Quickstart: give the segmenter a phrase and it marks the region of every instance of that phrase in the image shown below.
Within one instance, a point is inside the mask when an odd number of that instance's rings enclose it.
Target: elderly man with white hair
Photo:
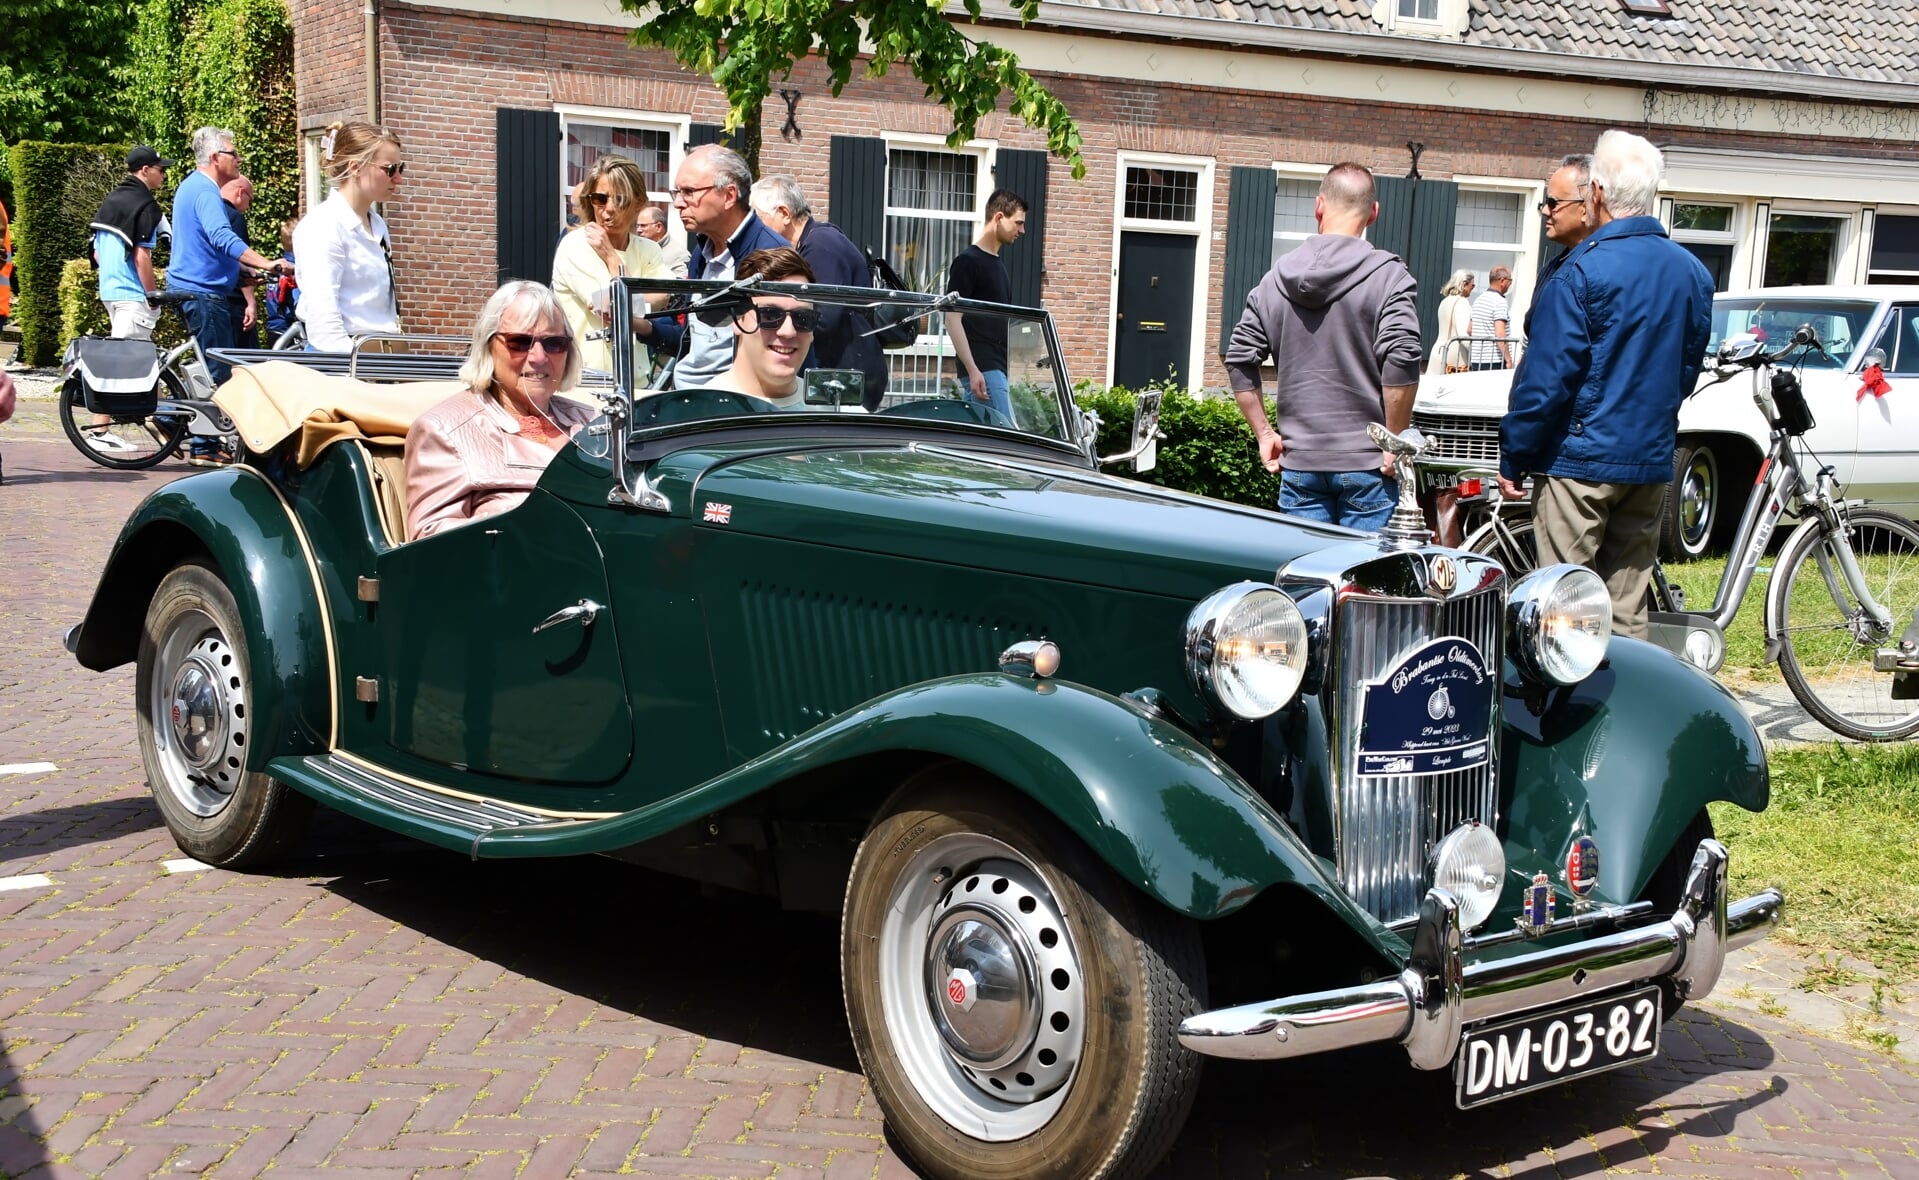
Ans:
[[[1601,135],[1591,158],[1587,205],[1592,230],[1536,293],[1532,341],[1515,374],[1507,413],[1501,424],[1500,487],[1511,497],[1524,477],[1534,475],[1536,533],[1541,563],[1569,562],[1588,566],[1603,577],[1612,600],[1615,633],[1644,639],[1648,633],[1646,605],[1663,501],[1671,482],[1678,410],[1699,375],[1710,334],[1713,282],[1702,263],[1670,239],[1653,212],[1664,165],[1660,151],[1640,136],[1614,129]]]

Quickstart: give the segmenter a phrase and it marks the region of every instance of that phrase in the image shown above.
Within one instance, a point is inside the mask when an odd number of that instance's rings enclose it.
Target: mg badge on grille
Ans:
[[[1586,898],[1597,885],[1599,875],[1600,855],[1596,842],[1589,836],[1581,834],[1574,839],[1566,854],[1565,877],[1569,890],[1578,898]]]
[[[1555,899],[1549,875],[1542,871],[1534,874],[1524,896],[1523,911],[1518,925],[1528,934],[1536,936],[1548,929],[1554,921]]]
[[[1457,582],[1457,565],[1453,558],[1443,553],[1433,557],[1430,564],[1430,577],[1432,587],[1442,593],[1449,594],[1454,590]]]

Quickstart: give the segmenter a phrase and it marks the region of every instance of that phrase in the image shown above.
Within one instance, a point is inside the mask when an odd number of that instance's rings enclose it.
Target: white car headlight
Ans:
[[[1593,673],[1604,659],[1610,641],[1612,617],[1609,594],[1599,575],[1581,566],[1561,564],[1544,567],[1518,580],[1507,603],[1508,652],[1528,679],[1560,685],[1574,685]]]
[[[1187,622],[1185,645],[1188,673],[1198,691],[1238,718],[1253,720],[1272,715],[1291,701],[1301,684],[1307,664],[1307,629],[1301,612],[1291,598],[1268,584],[1245,582],[1222,589],[1196,605]]]
[[[1446,889],[1458,899],[1461,930],[1471,931],[1485,922],[1496,906],[1503,886],[1506,868],[1501,842],[1490,828],[1476,821],[1469,821],[1444,837],[1434,849],[1434,886]]]

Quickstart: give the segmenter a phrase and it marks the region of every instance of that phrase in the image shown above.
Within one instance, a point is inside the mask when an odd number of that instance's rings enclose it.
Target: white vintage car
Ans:
[[[1812,324],[1828,355],[1810,354],[1799,374],[1817,425],[1804,439],[1819,463],[1832,465],[1843,494],[1912,517],[1919,514],[1919,285],[1776,287],[1721,295],[1715,298],[1711,348],[1730,335],[1751,332],[1782,342],[1801,324]],[[1675,461],[1676,495],[1669,496],[1662,533],[1662,555],[1670,559],[1696,557],[1726,544],[1735,529],[1769,443],[1768,425],[1754,403],[1749,379],[1717,383],[1708,374],[1681,409]],[[1413,424],[1437,440],[1427,458],[1434,472],[1492,470],[1498,462],[1498,423],[1506,408],[1512,372],[1483,371],[1424,378],[1416,401]],[[1884,384],[1875,392],[1865,374],[1878,363]]]

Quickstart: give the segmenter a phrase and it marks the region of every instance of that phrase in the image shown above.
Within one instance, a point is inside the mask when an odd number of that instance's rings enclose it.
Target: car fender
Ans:
[[[1723,685],[1675,656],[1648,643],[1614,637],[1604,666],[1580,685],[1543,692],[1522,690],[1509,679],[1504,711],[1508,727],[1500,773],[1507,814],[1507,860],[1514,870],[1547,871],[1559,881],[1569,843],[1576,834],[1592,835],[1601,850],[1599,893],[1614,901],[1636,900],[1690,821],[1710,802],[1730,802],[1751,811],[1764,810],[1769,798],[1769,778],[1762,739],[1741,705]]]
[[[251,684],[274,687],[270,703],[256,691],[247,760],[248,769],[261,770],[272,757],[323,752],[330,747],[336,719],[331,660],[332,632],[320,602],[315,558],[285,499],[261,474],[249,467],[235,466],[182,478],[157,490],[137,507],[117,538],[82,624],[69,643],[81,666],[101,672],[135,660],[148,606],[162,578],[178,564],[199,556],[215,566],[234,598],[245,627]]]
[[[1345,895],[1323,865],[1265,802],[1203,744],[1142,706],[1075,683],[979,673],[931,681],[876,698],[717,778],[660,803],[593,824],[589,848],[557,826],[505,829],[483,836],[475,847],[477,855],[516,856],[611,850],[642,841],[800,774],[870,754],[900,749],[942,755],[976,766],[1028,795],[1078,835],[1119,875],[1176,911],[1201,920],[1229,915],[1272,884],[1299,884],[1377,942],[1383,930]]]

